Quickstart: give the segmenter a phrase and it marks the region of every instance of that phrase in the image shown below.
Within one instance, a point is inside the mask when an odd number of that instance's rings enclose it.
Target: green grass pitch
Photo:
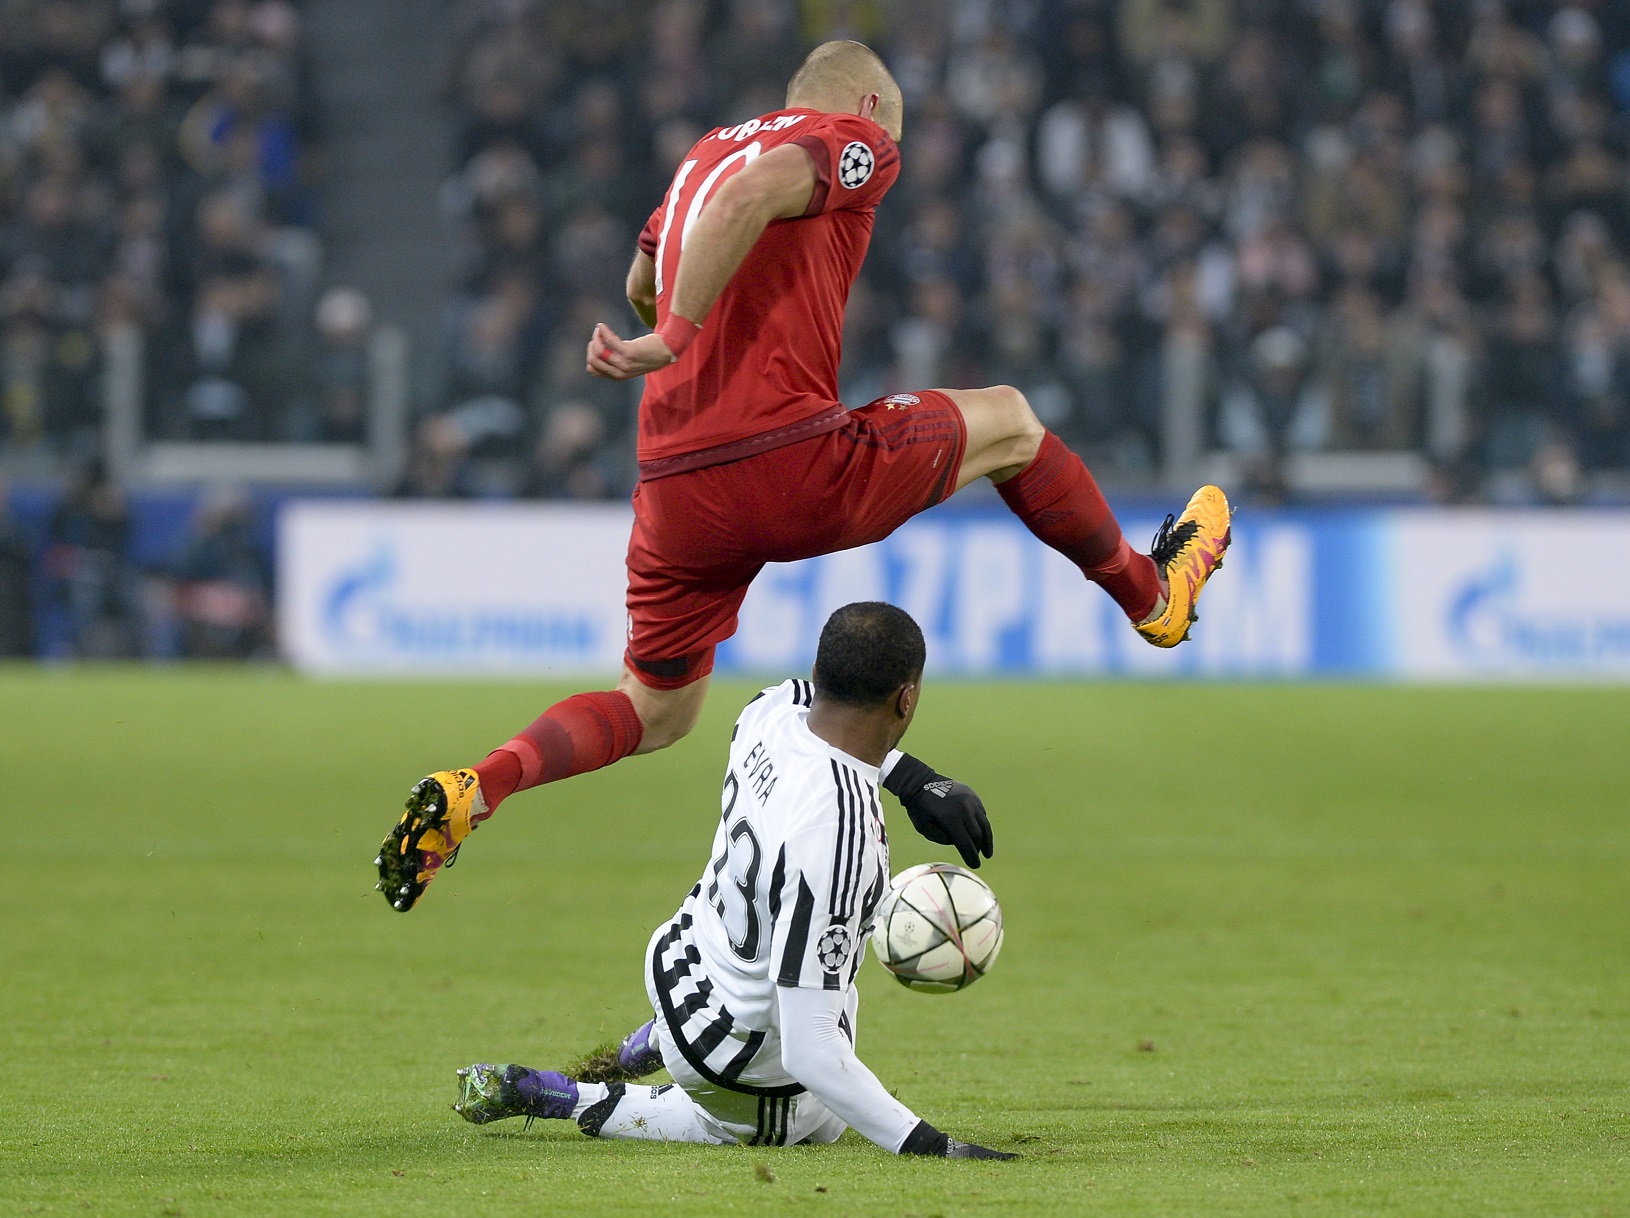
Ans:
[[[597,1143],[565,1123],[468,1127],[450,1113],[454,1068],[476,1059],[555,1064],[644,1020],[641,948],[701,871],[718,811],[718,779],[730,722],[749,687],[721,683],[697,732],[676,749],[510,802],[409,916],[393,913],[372,889],[374,848],[422,771],[475,759],[561,691],[520,684],[308,683],[274,671],[41,670],[0,668],[0,771],[6,784],[5,879],[0,892],[0,1213],[183,1215],[895,1215],[1630,1215],[1630,691],[1156,685],[930,685],[910,746],[985,794],[998,832],[988,876],[1007,910],[1007,946],[993,974],[965,994],[918,996],[864,967],[859,1050],[882,1078],[942,1129],[1025,1154],[1014,1164],[897,1161],[851,1134],[834,1147],[779,1150]],[[895,866],[941,857],[891,804]]]

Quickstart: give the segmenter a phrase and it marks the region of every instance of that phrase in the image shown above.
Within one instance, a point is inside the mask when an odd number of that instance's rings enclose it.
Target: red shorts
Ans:
[[[711,672],[714,647],[736,632],[738,611],[751,582],[766,563],[792,561],[860,546],[884,538],[911,517],[945,500],[954,490],[968,439],[962,413],[944,393],[926,391],[883,398],[848,413],[840,428],[751,457],[639,483],[634,494],[635,521],[627,554],[629,634],[626,662],[642,682],[654,688],[680,688]]]

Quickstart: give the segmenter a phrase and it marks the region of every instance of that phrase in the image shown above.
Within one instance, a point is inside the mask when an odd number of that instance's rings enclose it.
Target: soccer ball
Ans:
[[[946,993],[966,987],[985,974],[997,957],[1003,938],[1001,909],[991,889],[973,873],[949,863],[931,863],[914,866],[896,876],[878,908],[872,931],[872,945],[881,964],[903,985],[923,992]]]

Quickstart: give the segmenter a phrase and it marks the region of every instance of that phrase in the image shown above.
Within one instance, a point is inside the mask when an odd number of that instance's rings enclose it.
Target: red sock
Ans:
[[[578,694],[551,707],[519,735],[507,742],[474,768],[480,780],[482,793],[491,811],[513,792],[606,767],[636,751],[644,729],[631,700],[619,690]]]
[[[1079,458],[1053,433],[1048,431],[1033,462],[1016,475],[997,485],[1003,500],[1037,538],[1075,563],[1091,581],[1100,584],[1134,623],[1148,618],[1161,594],[1158,569],[1148,556],[1132,551],[1092,475]]]

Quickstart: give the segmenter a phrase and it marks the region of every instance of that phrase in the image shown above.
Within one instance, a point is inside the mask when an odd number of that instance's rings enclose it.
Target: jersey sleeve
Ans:
[[[661,222],[664,209],[663,205],[659,205],[652,213],[643,227],[638,237],[638,246],[639,250],[649,256],[654,258],[658,248]]]
[[[804,148],[812,158],[817,182],[805,217],[843,209],[863,209],[877,205],[899,175],[899,151],[894,142],[877,122],[854,115],[824,114],[817,123],[801,132],[792,142]]]
[[[854,793],[837,780],[830,794],[838,813],[812,820],[787,838],[772,897],[771,972],[780,987],[844,990],[851,984],[864,943],[864,932],[879,893],[863,891],[862,862],[865,850],[865,811]]]
[[[783,1061],[789,1072],[849,1126],[892,1153],[899,1153],[920,1118],[888,1091],[867,1066],[856,1057],[845,1011],[846,995],[791,987],[777,990]]]

